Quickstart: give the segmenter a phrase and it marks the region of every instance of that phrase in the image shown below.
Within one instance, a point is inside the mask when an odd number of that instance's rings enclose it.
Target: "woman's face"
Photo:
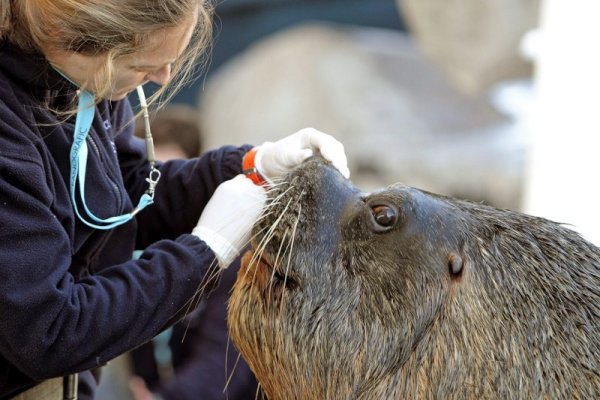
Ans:
[[[110,94],[106,97],[110,100],[119,100],[125,97],[138,86],[147,82],[152,82],[162,86],[171,79],[171,65],[180,57],[190,41],[196,22],[196,18],[191,18],[178,26],[159,30],[150,36],[145,46],[137,52],[121,57],[115,61],[114,70],[114,83]],[[48,61],[63,73],[83,88],[92,92],[96,92],[93,82],[90,78],[100,71],[104,59],[102,55],[90,56],[70,51],[59,50],[55,51],[49,50],[44,52]]]

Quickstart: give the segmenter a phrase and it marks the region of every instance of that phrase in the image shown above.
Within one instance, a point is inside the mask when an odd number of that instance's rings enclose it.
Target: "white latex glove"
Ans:
[[[243,175],[239,175],[234,178],[219,185],[204,209],[195,228],[193,229],[192,234],[205,241],[215,254],[222,269],[230,265],[249,241],[252,227],[260,215],[266,201],[266,192],[263,187],[255,184]]]
[[[281,176],[289,172],[299,165],[307,158],[318,153],[333,164],[347,179],[350,174],[347,165],[347,161],[343,145],[333,137],[329,135],[312,128],[305,128],[295,133],[275,142],[266,142],[258,147],[255,160],[255,164],[256,168],[261,175],[268,180]]]

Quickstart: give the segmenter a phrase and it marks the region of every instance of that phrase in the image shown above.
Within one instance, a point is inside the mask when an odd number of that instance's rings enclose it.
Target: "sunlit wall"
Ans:
[[[542,6],[540,34],[535,42],[536,56],[536,66],[534,82],[535,98],[531,121],[531,142],[524,201],[524,210],[529,213],[569,224],[594,243],[600,244],[600,114],[600,98],[600,2],[591,0],[545,0]]]

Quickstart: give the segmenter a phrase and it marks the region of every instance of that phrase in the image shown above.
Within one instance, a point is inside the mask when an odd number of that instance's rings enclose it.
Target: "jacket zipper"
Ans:
[[[116,184],[108,172],[105,172],[104,174],[108,180],[115,191],[118,203],[117,206],[117,210],[120,210],[122,208],[121,193],[119,186]],[[105,161],[102,156],[98,145],[95,139],[90,135],[88,135],[88,139],[100,161],[101,164],[105,164]]]
[[[94,250],[90,252],[88,272],[92,274],[97,272],[96,263],[101,251],[111,236],[105,231],[97,232],[102,235],[102,238],[99,242]],[[122,205],[121,196],[121,191],[118,185],[114,181],[108,172],[104,170],[104,175],[108,180],[113,189],[116,194],[117,202],[117,210],[120,210]],[[92,130],[90,130],[90,133],[87,138],[91,146],[98,157],[101,165],[106,164],[105,160],[100,151],[100,148],[95,138],[93,138],[91,134]]]

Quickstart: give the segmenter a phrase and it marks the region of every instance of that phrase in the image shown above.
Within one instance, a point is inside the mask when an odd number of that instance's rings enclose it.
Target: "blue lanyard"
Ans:
[[[78,109],[75,125],[74,138],[70,153],[71,172],[70,173],[70,189],[71,199],[74,210],[78,217],[84,224],[97,229],[108,230],[125,223],[132,219],[136,214],[150,204],[154,203],[154,191],[160,177],[160,172],[154,168],[154,164],[153,155],[150,161],[151,169],[149,176],[146,180],[149,182],[149,188],[141,197],[138,204],[132,212],[125,214],[104,219],[96,217],[88,208],[85,201],[85,182],[88,152],[86,140],[95,114],[95,105],[94,96],[88,91],[80,90],[79,94]],[[83,208],[87,216],[82,216],[77,205],[76,198],[76,190],[77,182],[79,185],[79,194]],[[144,107],[144,116],[146,119],[147,109]],[[152,138],[149,130],[145,136]],[[139,87],[138,94],[143,93]],[[143,104],[145,107],[145,99],[143,99]]]

